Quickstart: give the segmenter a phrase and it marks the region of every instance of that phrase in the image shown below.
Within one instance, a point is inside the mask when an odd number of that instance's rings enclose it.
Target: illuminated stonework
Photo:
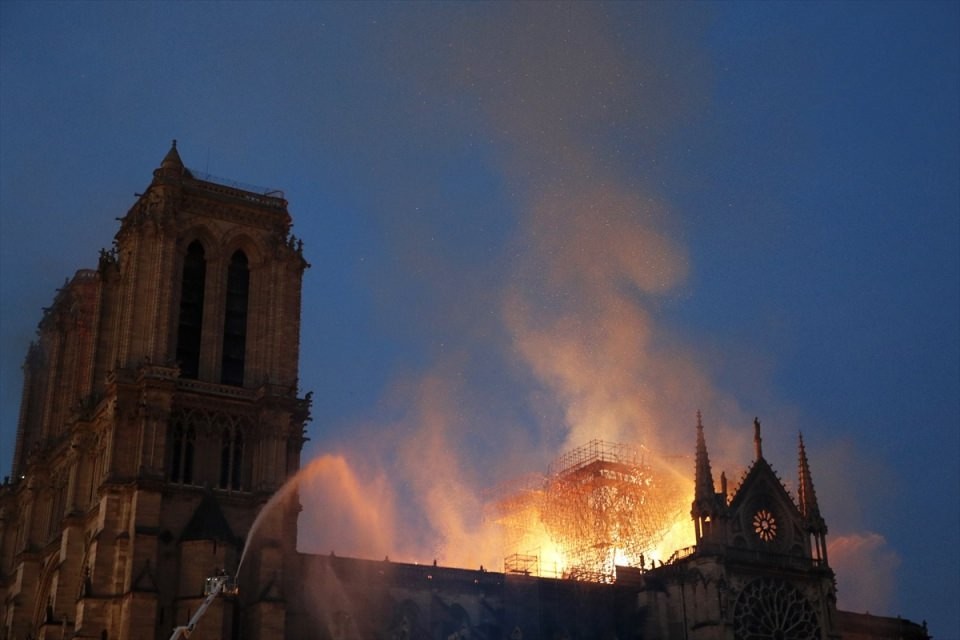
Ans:
[[[809,601],[797,588],[782,580],[771,578],[762,578],[749,583],[736,600],[734,615],[735,637],[741,640],[808,640],[821,637],[820,625],[816,614]]]

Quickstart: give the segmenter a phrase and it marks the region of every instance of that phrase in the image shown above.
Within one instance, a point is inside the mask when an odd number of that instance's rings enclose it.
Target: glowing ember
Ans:
[[[616,566],[643,566],[655,560],[662,562],[673,550],[694,543],[686,511],[689,506],[690,488],[665,463],[649,460],[636,448],[592,439],[587,445],[567,453],[552,464],[546,476],[499,500],[495,506],[498,521],[504,528],[508,548],[519,551],[506,559],[505,571],[605,582],[613,581]]]

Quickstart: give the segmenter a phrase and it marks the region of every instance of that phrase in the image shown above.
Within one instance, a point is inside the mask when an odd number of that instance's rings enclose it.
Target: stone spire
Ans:
[[[695,502],[702,507],[713,503],[715,492],[714,483],[703,430],[701,412],[697,411],[697,433],[695,463]]]
[[[759,419],[755,416],[754,425],[754,433],[755,455],[755,459],[759,460],[763,459],[762,450],[761,425]]]
[[[799,434],[798,493],[799,509],[804,518],[807,531],[812,537],[813,543],[812,553],[815,560],[825,566],[828,564],[826,539],[827,527],[819,509],[803,441],[802,434]]]
[[[805,449],[802,433],[799,434],[798,491],[799,510],[812,530],[826,532],[826,526],[820,512]]]
[[[696,539],[698,543],[705,538],[709,541],[715,541],[716,536],[715,521],[723,515],[725,504],[725,498],[716,493],[704,435],[701,412],[697,411],[697,433],[695,463],[695,482],[694,499],[691,506],[691,516],[694,522]]]

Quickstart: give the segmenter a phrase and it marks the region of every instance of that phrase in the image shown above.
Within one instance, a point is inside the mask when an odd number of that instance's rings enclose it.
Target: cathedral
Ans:
[[[190,637],[199,640],[507,639],[862,640],[869,638],[929,639],[925,626],[902,619],[838,611],[835,579],[827,558],[827,526],[819,507],[802,438],[798,441],[797,496],[790,494],[763,455],[760,422],[754,422],[754,459],[741,483],[730,491],[723,475],[717,491],[700,417],[690,435],[695,457],[690,515],[697,543],[655,566],[617,567],[610,582],[546,577],[508,567],[502,572],[298,553],[296,544],[299,503],[296,492],[277,493],[299,468],[311,402],[298,391],[301,283],[307,264],[281,192],[233,186],[185,168],[174,143],[121,223],[112,248],[101,252],[97,268],[77,271],[45,310],[24,363],[24,385],[11,475],[0,489],[0,640],[161,640]]]

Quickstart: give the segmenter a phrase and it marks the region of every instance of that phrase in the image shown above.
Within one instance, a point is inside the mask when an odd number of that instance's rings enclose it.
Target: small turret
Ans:
[[[176,168],[183,168],[183,164],[176,147],[176,140],[174,139],[170,150],[168,152],[161,163],[161,168],[165,169]]]
[[[182,176],[190,177],[190,173],[185,167],[177,150],[177,143],[174,138],[170,149],[162,160],[159,168],[154,171],[154,177],[169,177],[178,178]]]

